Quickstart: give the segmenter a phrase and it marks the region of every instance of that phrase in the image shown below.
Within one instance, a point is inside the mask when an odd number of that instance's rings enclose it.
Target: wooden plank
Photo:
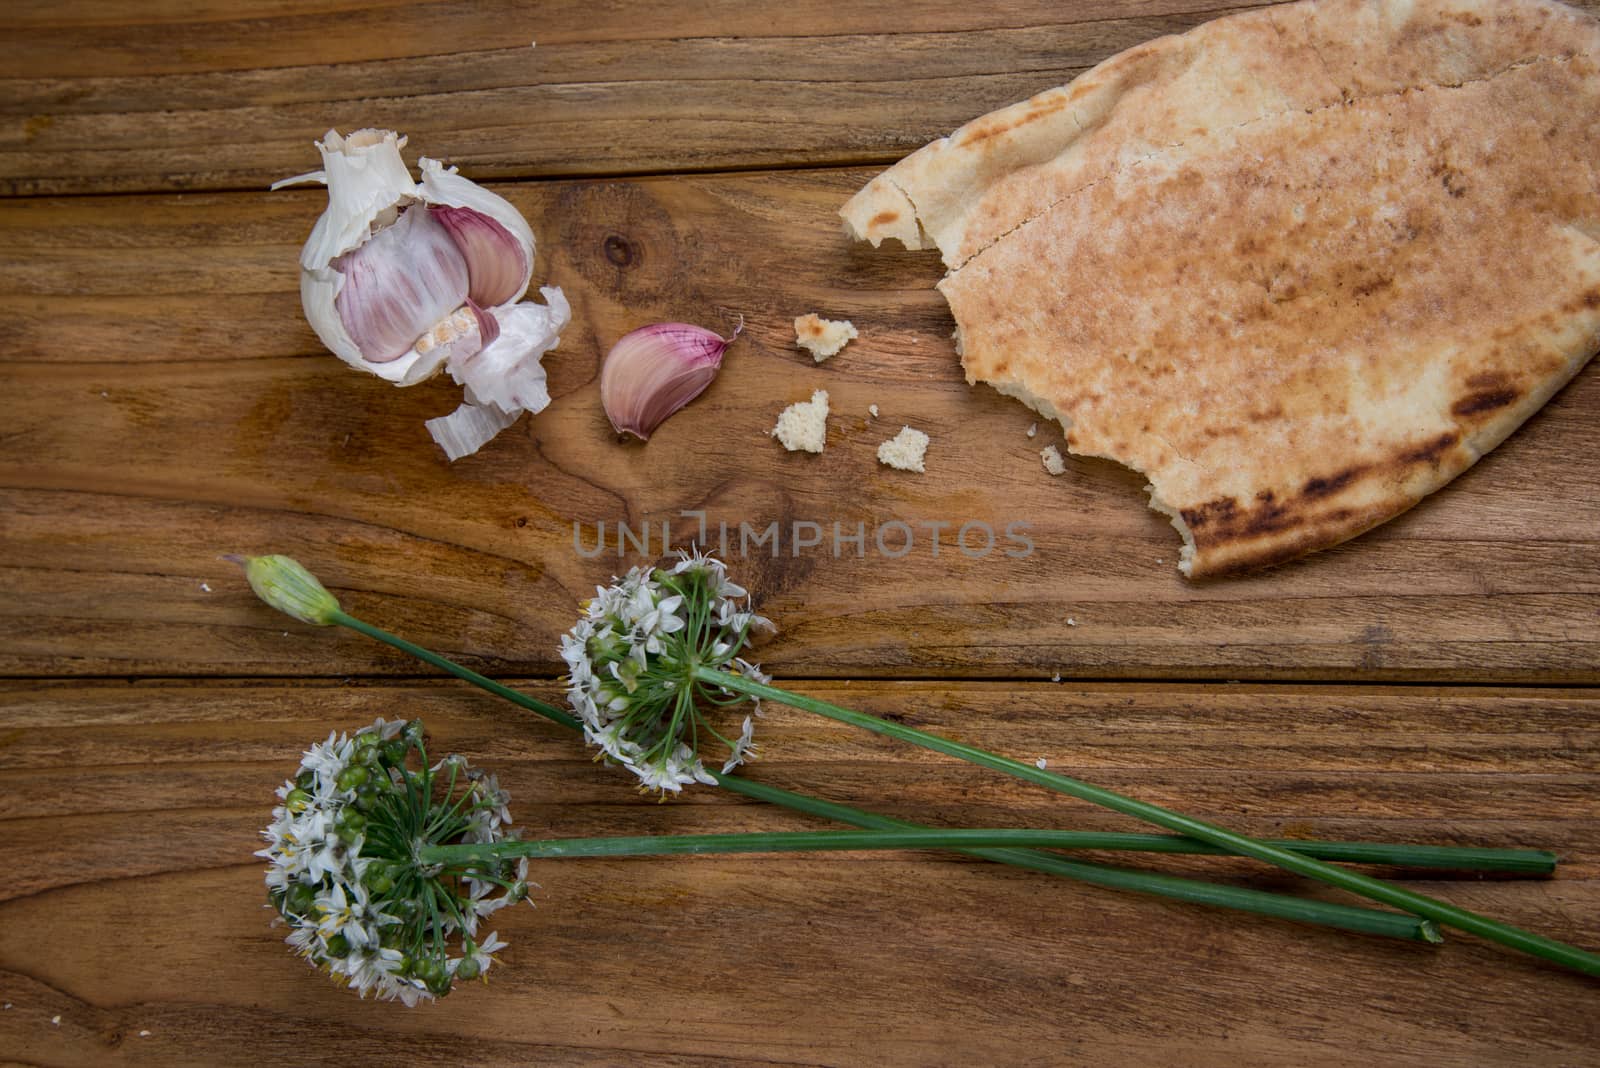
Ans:
[[[412,135],[412,151],[447,158],[478,177],[507,178],[890,162],[979,114],[1057,85],[1117,51],[1252,4],[1220,6],[1203,0],[1163,0],[977,5],[948,0],[841,4],[812,0],[774,6],[737,0],[654,6],[645,18],[633,3],[574,0],[528,5],[503,0],[493,3],[270,5],[242,18],[226,5],[39,5],[8,15],[9,73],[0,102],[0,195],[258,188],[317,164],[311,141],[331,127],[387,126]]]
[[[907,24],[880,5],[858,33],[847,32],[814,4],[775,24],[766,8],[748,4],[680,19],[643,20],[625,3],[594,19],[594,5],[518,6],[516,13],[473,5],[305,14],[241,23],[18,27],[29,65],[11,85],[0,128],[0,194],[258,187],[317,165],[311,141],[330,127],[389,126],[412,135],[412,151],[443,156],[485,177],[617,173],[892,160],[974,116],[1063,82],[1111,53],[1205,18],[1159,3],[1156,16],[1103,20],[1105,4],[1052,19],[1042,5],[994,28],[938,21],[938,12]],[[171,47],[185,33],[209,39],[204,49]],[[379,34],[365,29],[374,20],[389,27]],[[262,52],[263,33],[279,43]],[[229,31],[245,35],[230,47]]]
[[[659,552],[664,520],[679,547],[698,537],[697,510],[730,527],[728,554],[780,631],[762,658],[788,677],[837,675],[1449,679],[1594,682],[1600,675],[1594,594],[1600,584],[1600,426],[1600,380],[1592,368],[1483,463],[1406,516],[1340,549],[1250,579],[1193,585],[1176,574],[1177,534],[1145,505],[1138,476],[1104,462],[1076,460],[1059,480],[1042,471],[1037,450],[1060,435],[993,391],[964,384],[930,254],[869,253],[840,237],[833,212],[867,171],[502,185],[542,235],[539,277],[565,287],[577,319],[547,363],[555,403],[464,462],[446,465],[420,424],[457,403],[447,381],[401,390],[349,370],[321,350],[296,309],[295,247],[318,210],[314,194],[55,199],[0,204],[0,328],[14,343],[0,369],[7,429],[0,441],[0,669],[12,674],[338,674],[411,669],[406,661],[351,635],[309,635],[254,603],[221,552],[278,550],[304,557],[362,614],[499,671],[554,672],[557,639],[594,583]],[[689,320],[727,328],[742,314],[747,325],[713,388],[644,447],[615,444],[597,401],[600,354],[623,332],[650,321]],[[824,455],[788,454],[765,436],[780,408],[827,388],[835,413]],[[791,317],[812,310],[853,319],[863,337],[823,366],[792,345]],[[932,433],[928,475],[897,473],[875,463],[875,447],[905,422]],[[995,547],[979,559],[951,543],[968,521],[994,529]],[[649,553],[617,553],[617,523],[653,529]],[[779,550],[739,539],[741,522],[755,535],[782,527]],[[822,544],[794,549],[795,523],[817,523]],[[1030,555],[1004,538],[1009,523],[1025,523]],[[937,559],[927,524],[946,523]],[[967,551],[986,547],[974,526]]]
[[[590,763],[574,737],[460,685],[352,686],[258,680],[193,684],[11,684],[0,697],[0,860],[8,871],[0,911],[0,1051],[22,1062],[218,1063],[245,1041],[265,1060],[315,1064],[404,1041],[452,1063],[834,1064],[1031,1063],[1339,1064],[1369,1057],[1437,1065],[1582,1063],[1600,1039],[1591,983],[1459,935],[1435,950],[1166,904],[935,854],[545,862],[537,908],[496,917],[511,947],[487,988],[464,989],[438,1010],[408,1013],[333,992],[283,948],[262,907],[253,836],[306,742],[380,715],[423,714],[439,749],[456,748],[498,772],[528,833],[564,835],[802,829],[809,821],[705,789],[665,806],[637,797],[622,774]],[[807,691],[961,737],[1259,833],[1550,847],[1564,855],[1562,873],[1547,881],[1405,877],[1407,884],[1561,938],[1593,945],[1600,894],[1600,783],[1595,690],[810,683]],[[761,724],[767,752],[750,772],[762,780],[941,824],[1127,827],[1118,817],[776,707]],[[1165,857],[1151,866],[1287,890],[1305,886],[1234,860]]]

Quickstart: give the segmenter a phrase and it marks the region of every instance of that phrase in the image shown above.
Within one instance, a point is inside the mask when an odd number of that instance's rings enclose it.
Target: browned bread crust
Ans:
[[[1227,574],[1282,561],[1347,539],[1398,514],[1466,469],[1549,399],[1600,346],[1600,28],[1584,14],[1541,0],[1375,2],[1321,0],[1235,15],[1119,54],[1070,85],[984,117],[913,155],[865,187],[843,212],[858,236],[938,244],[952,270],[939,285],[956,317],[965,371],[1063,421],[1072,452],[1116,459],[1149,477],[1153,506],[1169,514],[1188,542],[1180,566],[1193,577]]]

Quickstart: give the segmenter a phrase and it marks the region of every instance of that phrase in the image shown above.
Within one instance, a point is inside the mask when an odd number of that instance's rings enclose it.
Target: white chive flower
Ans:
[[[759,701],[701,681],[693,672],[699,667],[735,672],[766,683],[768,677],[741,656],[756,629],[771,629],[771,622],[749,610],[747,591],[730,580],[723,562],[697,552],[687,553],[671,568],[637,567],[598,591],[573,629],[562,637],[561,652],[568,669],[566,693],[590,743],[638,777],[644,790],[675,794],[691,782],[714,783],[697,750],[700,744],[715,738],[729,751],[722,769],[725,774],[754,756],[752,720],[747,715],[737,738],[728,739],[728,707],[749,701],[759,716]]]
[[[458,863],[438,863],[421,855],[427,847],[493,843],[512,837],[509,797],[495,778],[471,768],[465,758],[453,755],[428,768],[421,722],[379,721],[351,735],[334,732],[305,751],[296,776],[277,790],[280,802],[263,834],[267,846],[255,854],[270,862],[264,877],[270,902],[290,929],[286,941],[299,956],[361,994],[413,1005],[449,993],[455,980],[484,975],[495,953],[506,946],[494,934],[474,942],[480,917],[527,897],[526,858],[481,858]],[[453,938],[460,955],[451,956]]]

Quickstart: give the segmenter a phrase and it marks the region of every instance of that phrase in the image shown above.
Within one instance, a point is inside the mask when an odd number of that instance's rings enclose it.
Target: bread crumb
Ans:
[[[1044,448],[1040,453],[1045,470],[1052,476],[1058,476],[1064,474],[1066,470],[1066,465],[1057,447],[1052,445]]]
[[[875,404],[871,404],[868,409],[871,417],[876,418],[879,416],[879,407]]]
[[[835,321],[823,319],[813,312],[794,319],[797,345],[810,351],[815,361],[819,363],[837,354],[849,341],[858,337],[858,332],[849,320]]]
[[[1031,439],[1035,437],[1037,433],[1038,424],[1036,422],[1031,425],[1027,432],[1027,437]]]
[[[829,411],[827,391],[818,390],[813,392],[810,402],[799,402],[788,407],[781,413],[772,433],[788,451],[805,451],[819,454],[824,450],[826,434],[826,419]]]
[[[926,433],[904,425],[900,432],[892,439],[880,444],[877,454],[879,462],[896,469],[921,473],[925,472],[924,457],[930,439]]]

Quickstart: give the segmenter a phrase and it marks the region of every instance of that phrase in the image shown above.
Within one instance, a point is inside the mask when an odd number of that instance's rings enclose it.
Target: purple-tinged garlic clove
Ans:
[[[493,307],[520,296],[526,285],[528,258],[521,244],[509,230],[488,215],[471,208],[435,204],[427,210],[450,234],[466,263],[469,276],[469,298],[482,307]]]
[[[727,340],[710,330],[684,323],[662,323],[636,329],[617,341],[605,359],[600,382],[602,405],[615,431],[645,440],[669,417],[702,393],[717,376],[725,350],[739,334],[738,328]]]
[[[449,231],[425,209],[411,208],[401,212],[396,222],[331,264],[344,278],[334,304],[347,334],[367,361],[384,364],[408,354],[425,333],[464,305],[469,290],[468,264]]]

